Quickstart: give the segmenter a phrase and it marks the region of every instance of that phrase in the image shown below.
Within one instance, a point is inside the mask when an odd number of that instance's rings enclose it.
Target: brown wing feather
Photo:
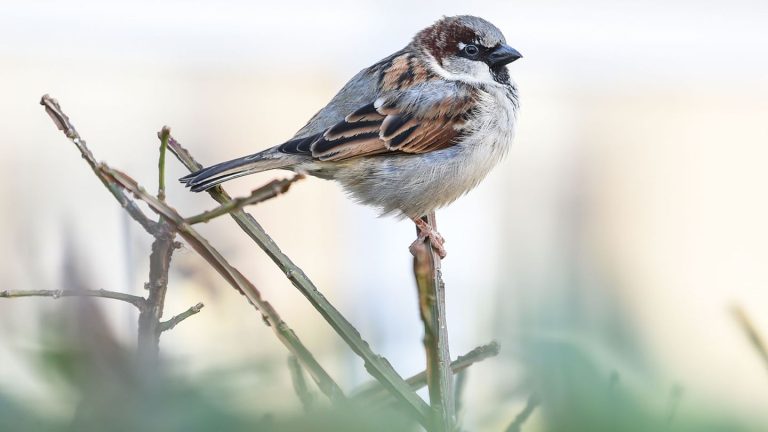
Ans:
[[[358,109],[349,115],[341,122],[328,129],[311,147],[313,157],[325,161],[336,161],[388,152],[425,153],[446,148],[456,143],[462,132],[461,127],[465,122],[465,117],[474,105],[475,92],[469,92],[460,96],[451,96],[429,106],[429,110],[425,112],[410,112],[415,108],[408,106],[399,106],[397,97],[378,104],[372,103]],[[436,78],[412,54],[406,53],[395,58],[383,69],[380,82],[381,94],[390,95],[397,95],[399,91],[410,88],[416,83]]]

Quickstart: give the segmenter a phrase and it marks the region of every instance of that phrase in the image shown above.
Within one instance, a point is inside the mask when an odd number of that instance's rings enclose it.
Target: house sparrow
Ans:
[[[457,16],[443,18],[419,32],[406,47],[358,73],[339,91],[337,95],[288,141],[257,153],[205,168],[179,179],[195,192],[203,191],[231,179],[271,169],[284,169],[338,181],[356,201],[378,208],[382,215],[391,214],[412,219],[418,227],[419,238],[414,245],[428,237],[441,257],[445,256],[442,237],[421,218],[427,214],[452,202],[475,187],[504,156],[513,138],[519,104],[517,88],[510,78],[506,65],[520,58],[522,54],[507,45],[501,31],[484,19],[472,16]]]

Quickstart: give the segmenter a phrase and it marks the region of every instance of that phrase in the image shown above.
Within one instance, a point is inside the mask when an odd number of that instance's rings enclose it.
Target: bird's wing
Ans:
[[[392,64],[395,59],[404,55],[407,51],[401,50],[383,59],[372,66],[362,70],[349,80],[339,92],[332,98],[330,102],[313,116],[294,136],[294,140],[313,136],[323,132],[337,123],[344,120],[347,115],[362,106],[375,100],[381,92],[381,87],[383,83],[383,77],[387,70],[387,66]]]
[[[344,119],[317,134],[290,141],[279,147],[280,151],[287,153],[310,154],[317,159],[325,161],[336,161],[388,152],[425,153],[449,147],[457,142],[463,132],[462,128],[476,103],[477,93],[471,88],[460,83],[441,80],[431,80],[400,90],[394,90],[386,93],[346,115]]]

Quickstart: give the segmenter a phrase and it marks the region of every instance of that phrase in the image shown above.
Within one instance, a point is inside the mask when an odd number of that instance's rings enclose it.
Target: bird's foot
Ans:
[[[432,247],[442,260],[445,258],[447,254],[444,245],[445,239],[430,225],[425,221],[420,218],[414,218],[413,221],[417,227],[418,235],[416,240],[410,245],[409,249],[413,255],[416,255],[416,248],[423,244],[428,237]]]

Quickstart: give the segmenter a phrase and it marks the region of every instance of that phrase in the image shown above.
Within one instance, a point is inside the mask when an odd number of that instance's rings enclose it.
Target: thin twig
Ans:
[[[248,196],[235,198],[228,202],[218,207],[187,218],[186,222],[191,225],[203,222],[207,222],[217,217],[243,208],[247,206],[257,204],[278,196],[288,191],[291,185],[295,182],[304,178],[303,174],[298,174],[288,179],[273,180],[265,185],[256,189]]]
[[[199,313],[204,306],[204,304],[200,302],[181,313],[177,315],[166,321],[161,322],[159,327],[159,331],[163,332],[172,329],[181,322],[186,319],[195,314]]]
[[[498,355],[499,351],[499,345],[495,340],[491,343],[477,347],[464,355],[460,356],[451,363],[451,369],[454,374],[466,369],[473,364]],[[372,382],[362,386],[357,390],[352,393],[356,399],[365,399],[370,401],[371,399],[382,395],[384,390],[379,382]],[[414,391],[418,390],[427,385],[427,372],[423,371],[405,380]]]
[[[303,369],[295,356],[290,356],[287,361],[291,376],[293,387],[300,401],[305,412],[311,411],[315,400],[314,396],[309,390],[304,377]]]
[[[445,305],[445,295],[444,284],[441,277],[440,258],[431,246],[431,241],[428,236],[423,243],[415,246],[412,250],[414,257],[414,272],[417,284],[420,309],[420,315],[424,325],[424,344],[427,362],[427,382],[430,399],[430,404],[433,412],[432,421],[434,431],[452,431],[456,420],[453,384],[453,374],[450,367],[450,360]],[[436,220],[434,211],[423,219],[436,231]]]
[[[517,414],[515,418],[505,431],[506,432],[520,432],[523,425],[532,414],[540,402],[536,395],[531,395],[528,399],[525,406],[521,412]]]
[[[744,310],[740,306],[736,305],[731,308],[733,316],[748,338],[753,347],[766,367],[768,367],[768,350],[764,339],[752,322],[752,321]]]
[[[428,425],[429,407],[407,384],[386,359],[373,352],[368,344],[351,324],[322,294],[302,270],[284,253],[251,215],[242,210],[235,210],[229,214],[237,223],[273,261],[293,284],[310,302],[313,306],[353,351],[364,360],[366,369],[372,376],[384,384],[395,397],[404,402],[422,425]],[[172,136],[169,140],[169,148],[191,172],[203,168]],[[220,187],[215,187],[207,191],[219,204],[225,204],[231,201],[230,196]]]
[[[123,301],[131,304],[141,310],[145,307],[145,299],[141,297],[123,293],[100,289],[98,290],[6,290],[0,291],[0,298],[37,297],[49,297],[56,299],[63,297],[98,297]]]
[[[160,201],[165,201],[165,159],[168,140],[170,133],[170,129],[168,126],[164,126],[161,130],[160,135],[160,146],[158,162],[158,192],[157,196]]]
[[[96,175],[110,192],[133,219],[137,221],[148,233],[153,234],[156,228],[156,223],[147,217],[135,203],[124,194],[122,190],[96,169],[98,164],[93,155],[87,147],[85,142],[80,136],[68,118],[61,109],[58,102],[53,98],[48,95],[44,95],[40,101],[55,124],[76,146],[79,150],[82,156],[93,170]]]
[[[236,269],[229,264],[218,251],[214,248],[199,233],[186,223],[176,210],[149,194],[130,177],[103,164],[97,163],[81,138],[78,136],[55,100],[46,95],[41,102],[57,125],[74,142],[96,174],[120,202],[129,202],[145,219],[153,224],[122,191],[127,190],[144,201],[157,213],[170,223],[178,233],[236,289],[243,294],[260,310],[265,321],[273,330],[281,341],[302,363],[323,392],[333,401],[344,399],[343,393],[339,387],[321,366],[269,303],[262,299],[260,292]]]

